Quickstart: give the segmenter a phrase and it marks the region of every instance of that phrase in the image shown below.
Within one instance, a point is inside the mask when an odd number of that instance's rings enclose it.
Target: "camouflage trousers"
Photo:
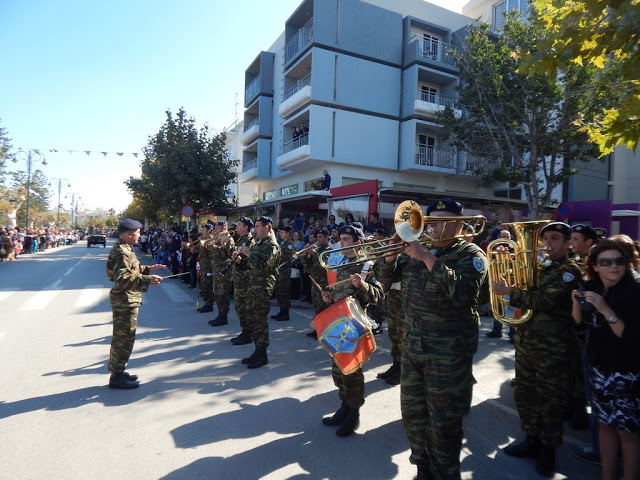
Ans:
[[[402,356],[401,395],[401,407],[403,424],[411,446],[410,462],[430,473],[429,478],[441,480],[460,480],[460,453],[463,436],[462,424],[464,416],[470,409],[474,379],[472,372],[472,360],[478,344],[478,326],[470,325],[442,328],[442,324],[422,325],[406,317]]]
[[[202,295],[205,305],[212,307],[215,299],[213,289],[213,275],[209,272],[201,271],[200,279]]]
[[[234,305],[236,313],[239,319],[239,324],[243,331],[248,331],[248,313],[247,309],[248,305],[248,295],[249,273],[248,271],[240,275],[236,273],[233,283],[234,287]]]
[[[268,317],[270,310],[270,300],[273,293],[273,286],[269,287],[261,283],[253,284],[250,281],[247,291],[247,311],[248,327],[251,338],[257,347],[269,347]]]
[[[563,424],[563,416],[566,410],[570,363],[569,332],[555,330],[541,330],[535,331],[531,328],[519,327],[515,339],[515,365],[516,381],[514,389],[514,396],[523,431],[529,436],[539,439],[541,444],[546,447],[557,447],[562,444]]]
[[[573,331],[570,337],[571,369],[569,381],[569,398],[572,398],[573,408],[584,408],[587,403],[586,397],[584,369],[583,368],[583,359],[585,347],[585,341],[584,337],[577,337]]]
[[[402,292],[399,290],[389,290],[387,297],[388,327],[388,333],[391,344],[391,355],[394,362],[401,362],[402,342],[405,318],[402,306]]]
[[[364,396],[365,385],[362,368],[360,368],[354,372],[348,375],[344,375],[332,359],[332,376],[334,385],[338,388],[340,400],[352,408],[359,408],[365,403]]]
[[[216,270],[213,274],[213,292],[218,308],[218,312],[222,314],[227,314],[230,309],[231,276],[230,274],[222,275]]]
[[[323,301],[321,292],[314,286],[311,291],[312,302],[314,309],[316,315],[324,310],[330,306],[330,304]]]
[[[112,307],[113,313],[113,330],[108,370],[112,372],[119,373],[125,370],[134,346],[139,307]]]
[[[289,310],[291,306],[291,265],[285,266],[279,268],[279,272],[276,281],[275,291],[278,304],[281,310]]]

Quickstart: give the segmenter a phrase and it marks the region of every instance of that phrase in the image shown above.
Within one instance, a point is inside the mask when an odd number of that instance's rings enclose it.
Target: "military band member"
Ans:
[[[322,229],[317,232],[316,240],[317,244],[317,248],[308,250],[303,256],[303,261],[310,277],[324,290],[327,288],[328,283],[327,272],[319,262],[319,257],[321,253],[333,247],[329,241],[330,238],[327,229]],[[322,300],[322,291],[318,289],[315,285],[312,285],[311,292],[312,303],[316,315],[328,307],[329,305]],[[313,331],[306,334],[308,337],[317,338],[317,333],[314,328]]]
[[[572,302],[571,293],[580,282],[581,274],[579,269],[568,257],[571,229],[566,223],[553,222],[544,226],[541,231],[543,245],[548,248],[548,258],[538,266],[538,282],[527,290],[510,289],[504,280],[492,283],[493,293],[499,295],[509,295],[510,306],[534,310],[530,320],[518,326],[515,338],[516,355],[515,368],[516,378],[514,394],[522,429],[527,437],[523,441],[515,442],[503,449],[508,456],[536,458],[536,470],[540,475],[551,476],[555,470],[555,449],[562,444],[563,416],[566,410],[567,394],[571,359],[572,315]]]
[[[598,240],[598,236],[595,230],[587,225],[579,224],[571,227],[571,248],[573,255],[572,260],[579,266],[581,270],[584,270],[588,253],[592,246],[596,244]]]
[[[238,346],[248,344],[252,342],[249,329],[247,308],[248,306],[248,289],[250,273],[250,269],[247,257],[239,252],[243,247],[252,248],[254,240],[250,230],[254,227],[254,223],[250,218],[242,217],[238,220],[236,231],[239,236],[237,243],[238,247],[235,258],[233,268],[232,277],[234,289],[234,305],[241,329],[240,335],[231,339],[233,345]]]
[[[418,242],[412,242],[404,249],[405,255],[385,257],[385,264],[376,271],[377,279],[386,285],[401,280],[405,318],[401,359],[401,408],[404,427],[411,445],[410,462],[418,467],[418,480],[433,479],[460,479],[460,453],[463,435],[462,424],[463,417],[470,409],[474,379],[472,371],[473,356],[477,349],[479,317],[477,310],[480,290],[487,277],[487,259],[479,247],[460,238],[463,224],[459,221],[429,223],[426,227],[433,242],[430,250]],[[439,217],[462,216],[463,206],[450,198],[430,204],[427,209],[427,216]],[[389,243],[401,243],[400,239],[395,236]]]
[[[203,234],[200,238],[199,260],[200,270],[200,282],[204,304],[198,311],[201,313],[205,313],[213,311],[213,304],[215,299],[213,290],[212,253],[212,247],[214,224],[208,222],[203,227]]]
[[[334,383],[338,390],[341,405],[334,415],[322,419],[323,424],[330,426],[339,426],[335,434],[342,437],[352,434],[359,425],[359,411],[365,401],[364,396],[364,377],[361,366],[354,372],[348,375],[343,374],[339,367],[332,360],[332,376]],[[367,282],[360,274],[368,269],[361,264],[350,266],[338,269],[336,287],[331,291],[323,291],[322,296],[325,303],[330,304],[350,296],[354,297],[365,310],[367,305],[376,303],[381,300],[383,293],[381,286],[376,283]],[[364,236],[361,229],[348,225],[340,228],[340,243],[342,248],[352,246],[357,247],[345,251],[346,263],[352,263],[361,258],[357,248]]]
[[[232,280],[230,275],[222,275],[221,272],[227,264],[235,250],[235,244],[230,234],[227,230],[227,221],[218,221],[215,228],[216,234],[216,240],[212,242],[212,264],[214,296],[218,307],[218,316],[208,323],[214,327],[228,324],[227,316],[230,308],[230,302],[231,284]]]
[[[115,284],[110,291],[110,303],[113,313],[113,331],[108,368],[111,373],[109,387],[116,389],[130,389],[137,388],[139,384],[137,375],[132,375],[125,371],[134,345],[137,322],[138,311],[142,301],[141,293],[148,291],[149,285],[158,285],[163,277],[156,275],[149,275],[152,270],[166,268],[160,264],[142,267],[136,257],[133,248],[140,236],[141,223],[131,219],[120,219],[118,229],[118,239],[109,254],[106,265],[107,278]]]
[[[268,318],[270,307],[270,300],[275,287],[277,267],[280,263],[281,255],[273,230],[273,223],[271,217],[261,216],[256,219],[254,228],[256,241],[250,251],[248,246],[239,248],[241,252],[248,257],[248,263],[250,270],[249,284],[247,292],[248,304],[247,308],[249,333],[255,346],[253,354],[241,361],[251,369],[258,368],[268,364],[267,349],[269,345]]]
[[[293,254],[295,250],[294,245],[291,239],[293,228],[290,226],[284,226],[279,231],[281,241],[280,245],[282,257],[281,262],[278,268],[278,272],[275,290],[280,311],[271,317],[279,321],[289,321],[289,311],[291,304],[291,273],[293,258]]]

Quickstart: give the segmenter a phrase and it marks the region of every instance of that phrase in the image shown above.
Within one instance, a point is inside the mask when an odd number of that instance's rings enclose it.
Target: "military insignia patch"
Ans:
[[[565,272],[562,277],[562,280],[566,283],[568,283],[574,280],[575,276],[569,272]]]
[[[484,263],[481,258],[474,258],[473,261],[474,268],[479,272],[482,272],[484,269]]]
[[[432,248],[430,251],[430,253],[433,255],[437,255],[435,254],[439,251],[435,248]]]
[[[287,248],[291,250],[293,247],[292,245],[288,245],[288,247]]]

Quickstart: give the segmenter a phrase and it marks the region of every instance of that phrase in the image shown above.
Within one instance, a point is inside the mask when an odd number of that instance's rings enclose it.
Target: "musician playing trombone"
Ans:
[[[231,275],[234,288],[234,305],[241,329],[241,333],[237,336],[232,338],[231,341],[234,346],[239,346],[252,343],[250,333],[247,308],[248,308],[248,288],[250,276],[250,268],[248,264],[248,258],[241,254],[241,249],[245,247],[250,250],[253,245],[254,240],[250,230],[254,227],[254,223],[250,218],[242,216],[238,221],[236,231],[239,236],[238,243],[239,247],[232,257],[233,262],[233,269]]]
[[[385,256],[385,263],[376,272],[377,279],[385,285],[401,280],[405,315],[405,328],[401,359],[401,408],[404,427],[411,445],[410,462],[418,467],[418,480],[432,479],[460,479],[460,451],[463,437],[462,420],[470,408],[474,378],[472,372],[473,355],[477,350],[479,317],[477,311],[480,290],[487,277],[488,267],[485,255],[479,247],[467,241],[463,232],[462,205],[450,198],[431,203],[427,209],[428,220],[425,229],[431,239],[429,248],[420,242],[411,242],[404,249],[404,254]],[[460,221],[434,222],[431,217],[459,217]],[[389,242],[401,244],[401,239],[395,235]]]
[[[308,272],[310,278],[324,290],[328,285],[327,272],[322,266],[319,261],[319,255],[326,250],[332,248],[332,246],[329,241],[329,233],[326,229],[322,229],[317,232],[316,239],[317,243],[315,248],[310,248],[303,256],[303,263]],[[312,302],[316,316],[329,305],[322,300],[322,291],[312,286],[311,291]],[[305,335],[312,338],[317,338],[317,333],[315,329],[311,331]]]
[[[291,239],[293,228],[287,225],[282,227],[279,231],[281,241],[280,246],[282,257],[278,270],[275,291],[280,311],[271,317],[279,321],[290,321],[289,310],[291,306],[291,276],[293,257],[295,250],[294,244]]]

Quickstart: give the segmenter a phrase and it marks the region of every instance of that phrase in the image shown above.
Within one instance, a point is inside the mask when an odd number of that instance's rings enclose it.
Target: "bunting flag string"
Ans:
[[[31,148],[31,150],[39,154],[50,153],[60,153],[64,152],[73,153],[84,153],[88,156],[91,156],[92,153],[99,153],[106,157],[109,155],[115,154],[121,157],[124,155],[132,155],[136,158],[139,158],[140,152],[119,152],[99,151],[101,152],[86,150],[77,150],[69,149],[65,150],[53,149],[39,149]]]

